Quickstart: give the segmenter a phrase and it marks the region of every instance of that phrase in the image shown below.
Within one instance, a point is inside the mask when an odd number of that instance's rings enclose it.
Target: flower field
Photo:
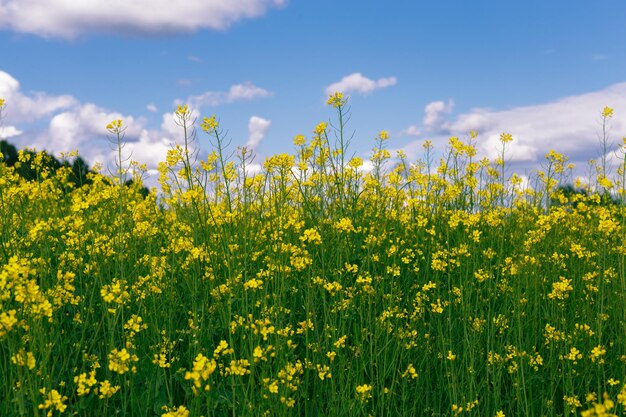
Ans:
[[[328,100],[334,123],[318,125],[309,137],[295,136],[295,152],[266,158],[260,171],[251,170],[252,156],[246,149],[229,150],[215,116],[196,122],[185,105],[174,113],[181,127],[181,139],[159,166],[159,193],[142,194],[142,166],[122,159],[124,123],[116,120],[107,126],[118,149],[117,171],[109,175],[93,173],[82,187],[69,181],[70,169],[47,170],[45,153],[21,154],[16,167],[0,163],[0,416],[421,416],[621,416],[626,410],[626,236],[624,145],[619,146],[614,172],[609,172],[606,159],[595,163],[588,183],[567,189],[571,169],[565,157],[553,151],[546,156],[542,171],[527,179],[508,172],[505,162],[511,135],[501,135],[501,157],[491,161],[476,154],[477,133],[450,139],[445,155],[437,155],[429,142],[417,158],[389,152],[389,135],[383,131],[375,139],[370,161],[350,156],[346,100],[338,93]],[[193,141],[210,141],[214,149],[205,160],[197,160]],[[29,181],[16,174],[20,164],[34,165],[38,178]],[[601,119],[607,124],[613,111],[605,107]]]

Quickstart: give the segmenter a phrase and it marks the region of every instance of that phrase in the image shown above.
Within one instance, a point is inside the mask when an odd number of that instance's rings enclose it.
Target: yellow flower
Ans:
[[[292,397],[288,398],[282,397],[280,399],[281,403],[285,404],[286,407],[290,408],[294,407],[295,403],[295,399],[291,398]]]
[[[74,377],[74,381],[77,385],[77,392],[78,396],[89,394],[91,388],[98,383],[95,377],[96,371],[92,370],[87,377],[87,373],[82,373]]]
[[[212,373],[213,374],[217,367],[217,363],[214,359],[210,359],[205,356],[201,354],[198,354],[194,361],[192,370],[187,372],[184,377],[187,380],[192,380],[194,384],[193,390],[195,395],[197,393],[197,389],[201,387],[202,383],[208,380]],[[208,383],[204,387],[205,391],[208,391],[210,387]]]
[[[309,242],[313,244],[318,245],[322,243],[321,235],[319,233],[316,228],[312,228],[304,230],[303,235],[298,238],[304,243]]]
[[[552,292],[548,294],[548,298],[550,299],[563,300],[568,298],[570,293],[573,289],[571,284],[572,280],[570,279],[565,279],[564,277],[560,277],[558,282],[551,283],[553,288]]]
[[[231,360],[230,365],[226,369],[226,375],[232,375],[243,376],[251,373],[249,369],[251,363],[246,359],[242,359],[240,360]]]
[[[267,388],[269,392],[273,394],[277,394],[279,389],[278,385],[278,381],[275,380],[270,383],[270,379],[268,378],[264,378],[264,382],[267,384]]]
[[[320,122],[316,127],[313,132],[314,133],[319,136],[323,135],[326,131],[327,127],[327,123],[323,122]]]
[[[593,403],[591,408],[581,412],[581,417],[615,417],[618,416],[610,411],[615,407],[615,403],[611,399],[607,393],[604,393],[603,397],[604,401],[603,403]]]
[[[221,340],[219,344],[215,349],[213,355],[216,358],[220,356],[220,355],[224,355],[233,353],[233,349],[231,347],[229,350],[229,346],[228,344],[225,340]]]
[[[106,127],[107,130],[112,133],[115,134],[122,132],[123,128],[123,122],[121,119],[117,119],[110,122]]]
[[[133,314],[129,320],[124,324],[123,328],[131,331],[131,335],[134,336],[134,334],[139,332],[147,328],[147,326],[143,321],[142,317]]]
[[[189,114],[189,110],[188,105],[184,104],[186,105],[178,105],[176,110],[175,113],[176,116],[184,118],[185,116]]]
[[[217,130],[217,129],[219,125],[217,121],[216,120],[216,116],[212,115],[210,118],[204,117],[202,122],[201,127],[205,132],[212,133]]]
[[[5,103],[5,99],[1,98],[0,99],[0,110],[3,106],[4,108]]]
[[[508,143],[512,141],[513,139],[512,135],[508,133],[502,133],[500,136],[500,141],[503,143]]]
[[[117,347],[108,355],[109,363],[108,368],[112,371],[121,374],[123,374],[131,369],[130,366],[131,362],[137,362],[138,358],[135,354],[132,355],[124,348],[118,351]],[[135,371],[134,366],[132,371]]]
[[[37,408],[44,410],[51,408],[55,409],[61,413],[63,413],[67,407],[65,403],[68,399],[68,397],[60,395],[58,391],[54,389],[48,392],[45,388],[41,388],[40,393],[44,396],[45,400],[43,404],[39,404]],[[47,416],[52,416],[52,411],[51,409],[47,414]]]
[[[121,386],[112,386],[108,380],[100,381],[100,385],[96,392],[99,396],[100,399],[103,399],[112,397],[115,393],[119,391],[120,387]]]
[[[166,406],[163,407],[163,410],[166,411],[161,417],[188,417],[190,412],[189,411],[185,406],[182,405],[178,407],[174,407],[170,408]]]
[[[606,118],[610,118],[613,116],[614,110],[614,109],[607,106],[605,106],[602,112],[602,117]]]
[[[294,137],[293,141],[296,146],[300,146],[305,144],[306,143],[306,139],[304,135],[299,134]]]
[[[346,344],[347,336],[345,335],[343,336],[342,336],[333,344],[335,348],[340,349],[340,348],[344,348]]]
[[[244,283],[244,288],[247,289],[254,289],[254,290],[263,288],[263,281],[259,279],[252,278]]]
[[[318,373],[319,379],[323,380],[327,378],[329,379],[332,378],[332,374],[330,368],[326,365],[321,365],[317,364],[316,367]]]
[[[589,356],[592,362],[600,364],[604,363],[604,361],[603,357],[606,353],[606,349],[601,345],[597,345],[597,346],[593,348],[590,355]]]
[[[359,157],[354,157],[347,163],[348,167],[355,169],[357,169],[363,166],[363,159]]]
[[[350,232],[354,232],[356,231],[352,223],[351,219],[344,217],[338,221],[333,225],[336,230],[346,232],[346,233]]]
[[[372,397],[371,390],[372,392],[372,386],[367,384],[362,385],[356,386],[356,395],[358,399],[362,402],[365,402]]]
[[[402,374],[402,378],[405,378],[410,377],[411,379],[415,379],[419,376],[418,375],[414,366],[412,365],[414,364],[409,364],[407,367],[406,371]]]
[[[153,358],[152,363],[157,365],[161,368],[167,368],[171,367],[171,363],[168,360],[166,353],[162,352],[158,354],[154,354]]]
[[[36,365],[36,361],[32,352],[28,352],[23,349],[20,349],[17,354],[11,357],[11,362],[19,366],[26,366],[30,370],[34,369]]]
[[[343,93],[339,92],[334,92],[336,93],[331,94],[328,99],[327,104],[333,106],[331,107],[339,108],[343,106],[346,102],[346,101],[343,97]]]

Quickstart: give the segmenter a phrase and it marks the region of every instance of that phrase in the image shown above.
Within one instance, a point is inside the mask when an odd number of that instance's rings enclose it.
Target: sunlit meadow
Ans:
[[[575,184],[567,158],[553,151],[546,155],[542,171],[526,179],[508,172],[505,162],[511,135],[502,133],[498,159],[481,158],[474,146],[481,136],[469,131],[466,138],[450,138],[445,155],[437,155],[428,141],[417,159],[389,152],[389,135],[383,131],[374,139],[370,162],[351,156],[345,122],[349,114],[347,100],[339,93],[328,98],[332,123],[321,123],[307,136],[294,137],[294,152],[266,158],[260,171],[251,169],[253,156],[247,149],[230,149],[215,116],[195,121],[189,108],[181,105],[175,113],[181,138],[159,167],[159,192],[142,193],[142,166],[122,157],[125,123],[115,119],[107,127],[117,152],[115,173],[92,173],[84,186],[70,181],[70,168],[46,169],[46,153],[21,153],[15,167],[0,162],[0,416],[160,416],[164,417],[257,416],[611,416],[626,412],[626,237],[624,143],[616,151],[618,167],[609,173],[607,138],[600,133],[605,156],[590,165],[588,182]],[[193,141],[209,141],[214,149],[206,160],[198,160]],[[28,182],[16,173],[23,163],[35,167],[37,178]],[[606,128],[614,111],[607,107],[599,113]]]

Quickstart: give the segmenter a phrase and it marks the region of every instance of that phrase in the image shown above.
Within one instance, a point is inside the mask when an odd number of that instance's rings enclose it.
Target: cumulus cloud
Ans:
[[[610,121],[609,141],[615,146],[622,136],[626,136],[626,83],[619,83],[599,91],[566,97],[547,103],[501,110],[475,109],[461,114],[451,119],[447,118],[446,105],[442,102],[435,102],[427,105],[423,125],[436,133],[428,137],[424,134],[422,139],[433,139],[433,142],[446,143],[448,137],[453,136],[463,137],[473,130],[479,134],[477,144],[482,154],[492,158],[497,157],[500,147],[499,137],[502,132],[510,133],[513,137],[513,141],[507,145],[506,157],[508,161],[529,167],[535,167],[551,149],[564,154],[578,165],[584,165],[586,161],[599,156],[599,133],[601,129],[601,111],[606,105],[615,108],[614,116]],[[407,150],[417,150],[421,144],[422,140],[407,145]]]
[[[147,165],[148,169],[155,169],[160,161],[165,161],[168,151],[172,146],[175,141],[174,136],[166,135],[161,132],[153,130],[143,129],[136,141],[126,143],[123,150],[126,159],[131,158]]]
[[[14,126],[0,126],[0,140],[4,140],[17,136],[21,135],[23,132],[18,129]]]
[[[189,97],[186,102],[188,104],[193,108],[197,109],[206,106],[215,106],[227,103],[232,103],[238,101],[248,101],[260,98],[268,97],[273,94],[262,88],[256,86],[250,82],[246,82],[241,84],[237,84],[230,87],[229,91],[225,92],[216,92],[212,91],[206,92],[200,95]]]
[[[422,131],[419,127],[415,125],[411,125],[400,133],[401,136],[414,136],[418,137],[422,135]]]
[[[343,77],[340,81],[333,83],[326,87],[326,94],[329,95],[335,92],[341,92],[345,94],[356,93],[366,94],[378,89],[389,87],[397,84],[397,78],[395,77],[380,78],[377,80],[370,79],[357,72]]]
[[[77,148],[81,150],[91,148],[97,139],[103,139],[110,135],[106,129],[106,125],[113,120],[122,119],[126,127],[125,138],[131,141],[136,140],[139,136],[143,127],[141,122],[137,121],[131,116],[105,110],[91,103],[76,106],[71,110],[60,113],[52,117],[47,130],[36,143],[38,148],[51,148],[61,150],[69,150]]]
[[[21,91],[20,84],[14,77],[4,71],[0,71],[0,97],[6,100],[7,106],[6,113],[11,115],[11,119],[13,123],[26,122],[30,122],[51,114],[59,110],[69,108],[77,104],[77,100],[73,97],[69,95],[52,96],[42,92],[37,92],[30,95],[26,95]]]
[[[157,35],[171,33],[184,33],[193,32],[201,29],[224,30],[237,21],[263,16],[269,9],[279,7],[285,4],[286,0],[188,0],[174,4],[168,0],[110,0],[106,2],[99,0],[82,0],[78,1],[56,0],[0,0],[0,28],[47,37],[74,38],[83,34],[102,33],[121,35]]]
[[[451,99],[446,102],[442,101],[435,101],[427,104],[424,111],[425,115],[423,120],[423,124],[426,129],[431,130],[435,130],[443,128],[443,123],[447,115],[448,115],[453,111],[454,103]]]
[[[260,144],[262,140],[266,135],[271,125],[271,121],[257,116],[252,116],[249,121],[248,126],[249,134],[249,138],[245,146],[251,149],[255,149]]]
[[[48,151],[55,154],[78,149],[82,157],[91,165],[98,163],[114,172],[116,151],[112,135],[106,130],[106,125],[113,120],[122,119],[126,127],[124,141],[123,156],[147,164],[148,172],[154,174],[158,162],[165,160],[167,152],[175,142],[181,143],[182,131],[171,112],[162,114],[162,124],[154,129],[148,128],[146,120],[104,108],[92,103],[83,103],[69,95],[55,96],[44,93],[26,93],[22,90],[19,82],[6,72],[0,72],[0,96],[6,99],[7,104],[3,126],[0,131],[0,137],[7,138],[11,137],[11,142],[19,148],[28,147]],[[269,97],[272,93],[249,82],[234,85],[222,92],[209,92],[199,96],[191,97],[187,101],[191,106],[193,119],[199,119],[199,107]],[[257,148],[270,129],[271,121],[258,116],[252,116],[248,122],[249,137],[246,145],[250,148]],[[157,106],[150,102],[145,108],[151,112],[158,112]],[[201,150],[192,142],[192,151],[197,152]]]
[[[445,130],[447,124],[446,119],[448,115],[453,111],[454,103],[451,99],[446,102],[442,101],[434,101],[426,105],[424,111],[424,117],[422,122],[422,126],[412,125],[399,132],[401,136],[407,136],[420,137],[426,133],[431,133]]]
[[[114,166],[115,154],[113,147],[111,134],[106,130],[106,125],[113,120],[122,119],[126,127],[124,141],[124,154],[134,159],[147,164],[148,168],[155,168],[158,162],[164,160],[170,145],[180,137],[180,128],[175,124],[172,113],[163,114],[163,124],[158,129],[148,129],[144,119],[126,115],[100,107],[92,103],[81,103],[73,97],[68,95],[54,96],[39,92],[30,94],[25,93],[21,90],[19,82],[8,73],[0,71],[0,96],[7,101],[0,130],[0,139],[8,139],[19,148],[28,147],[55,153],[64,152],[78,149],[82,157],[91,165],[98,163],[110,168]]]

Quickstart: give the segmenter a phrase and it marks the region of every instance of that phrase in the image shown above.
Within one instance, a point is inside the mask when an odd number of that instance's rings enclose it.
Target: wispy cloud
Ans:
[[[247,101],[271,96],[272,93],[249,82],[246,82],[241,84],[237,84],[230,87],[229,91],[223,92],[208,91],[200,95],[189,97],[186,102],[188,104],[193,108],[200,108],[206,106],[216,106],[221,104],[230,103],[238,101]]]
[[[239,20],[261,17],[270,9],[283,6],[287,0],[188,0],[174,4],[169,0],[112,0],[105,2],[98,0],[69,1],[65,0],[0,0],[0,27],[22,33],[29,33],[45,37],[75,38],[81,35],[96,33],[105,33],[119,35],[153,35],[192,32],[202,29],[223,30]]]
[[[595,53],[590,55],[590,59],[593,61],[604,61],[608,59],[608,56],[604,54],[599,53]]]
[[[335,92],[341,92],[346,94],[355,93],[359,93],[364,94],[369,93],[377,89],[386,88],[397,84],[397,78],[392,76],[393,77],[380,78],[377,80],[370,79],[357,72],[343,77],[340,81],[333,83],[326,87],[325,91],[327,95],[333,94]]]

